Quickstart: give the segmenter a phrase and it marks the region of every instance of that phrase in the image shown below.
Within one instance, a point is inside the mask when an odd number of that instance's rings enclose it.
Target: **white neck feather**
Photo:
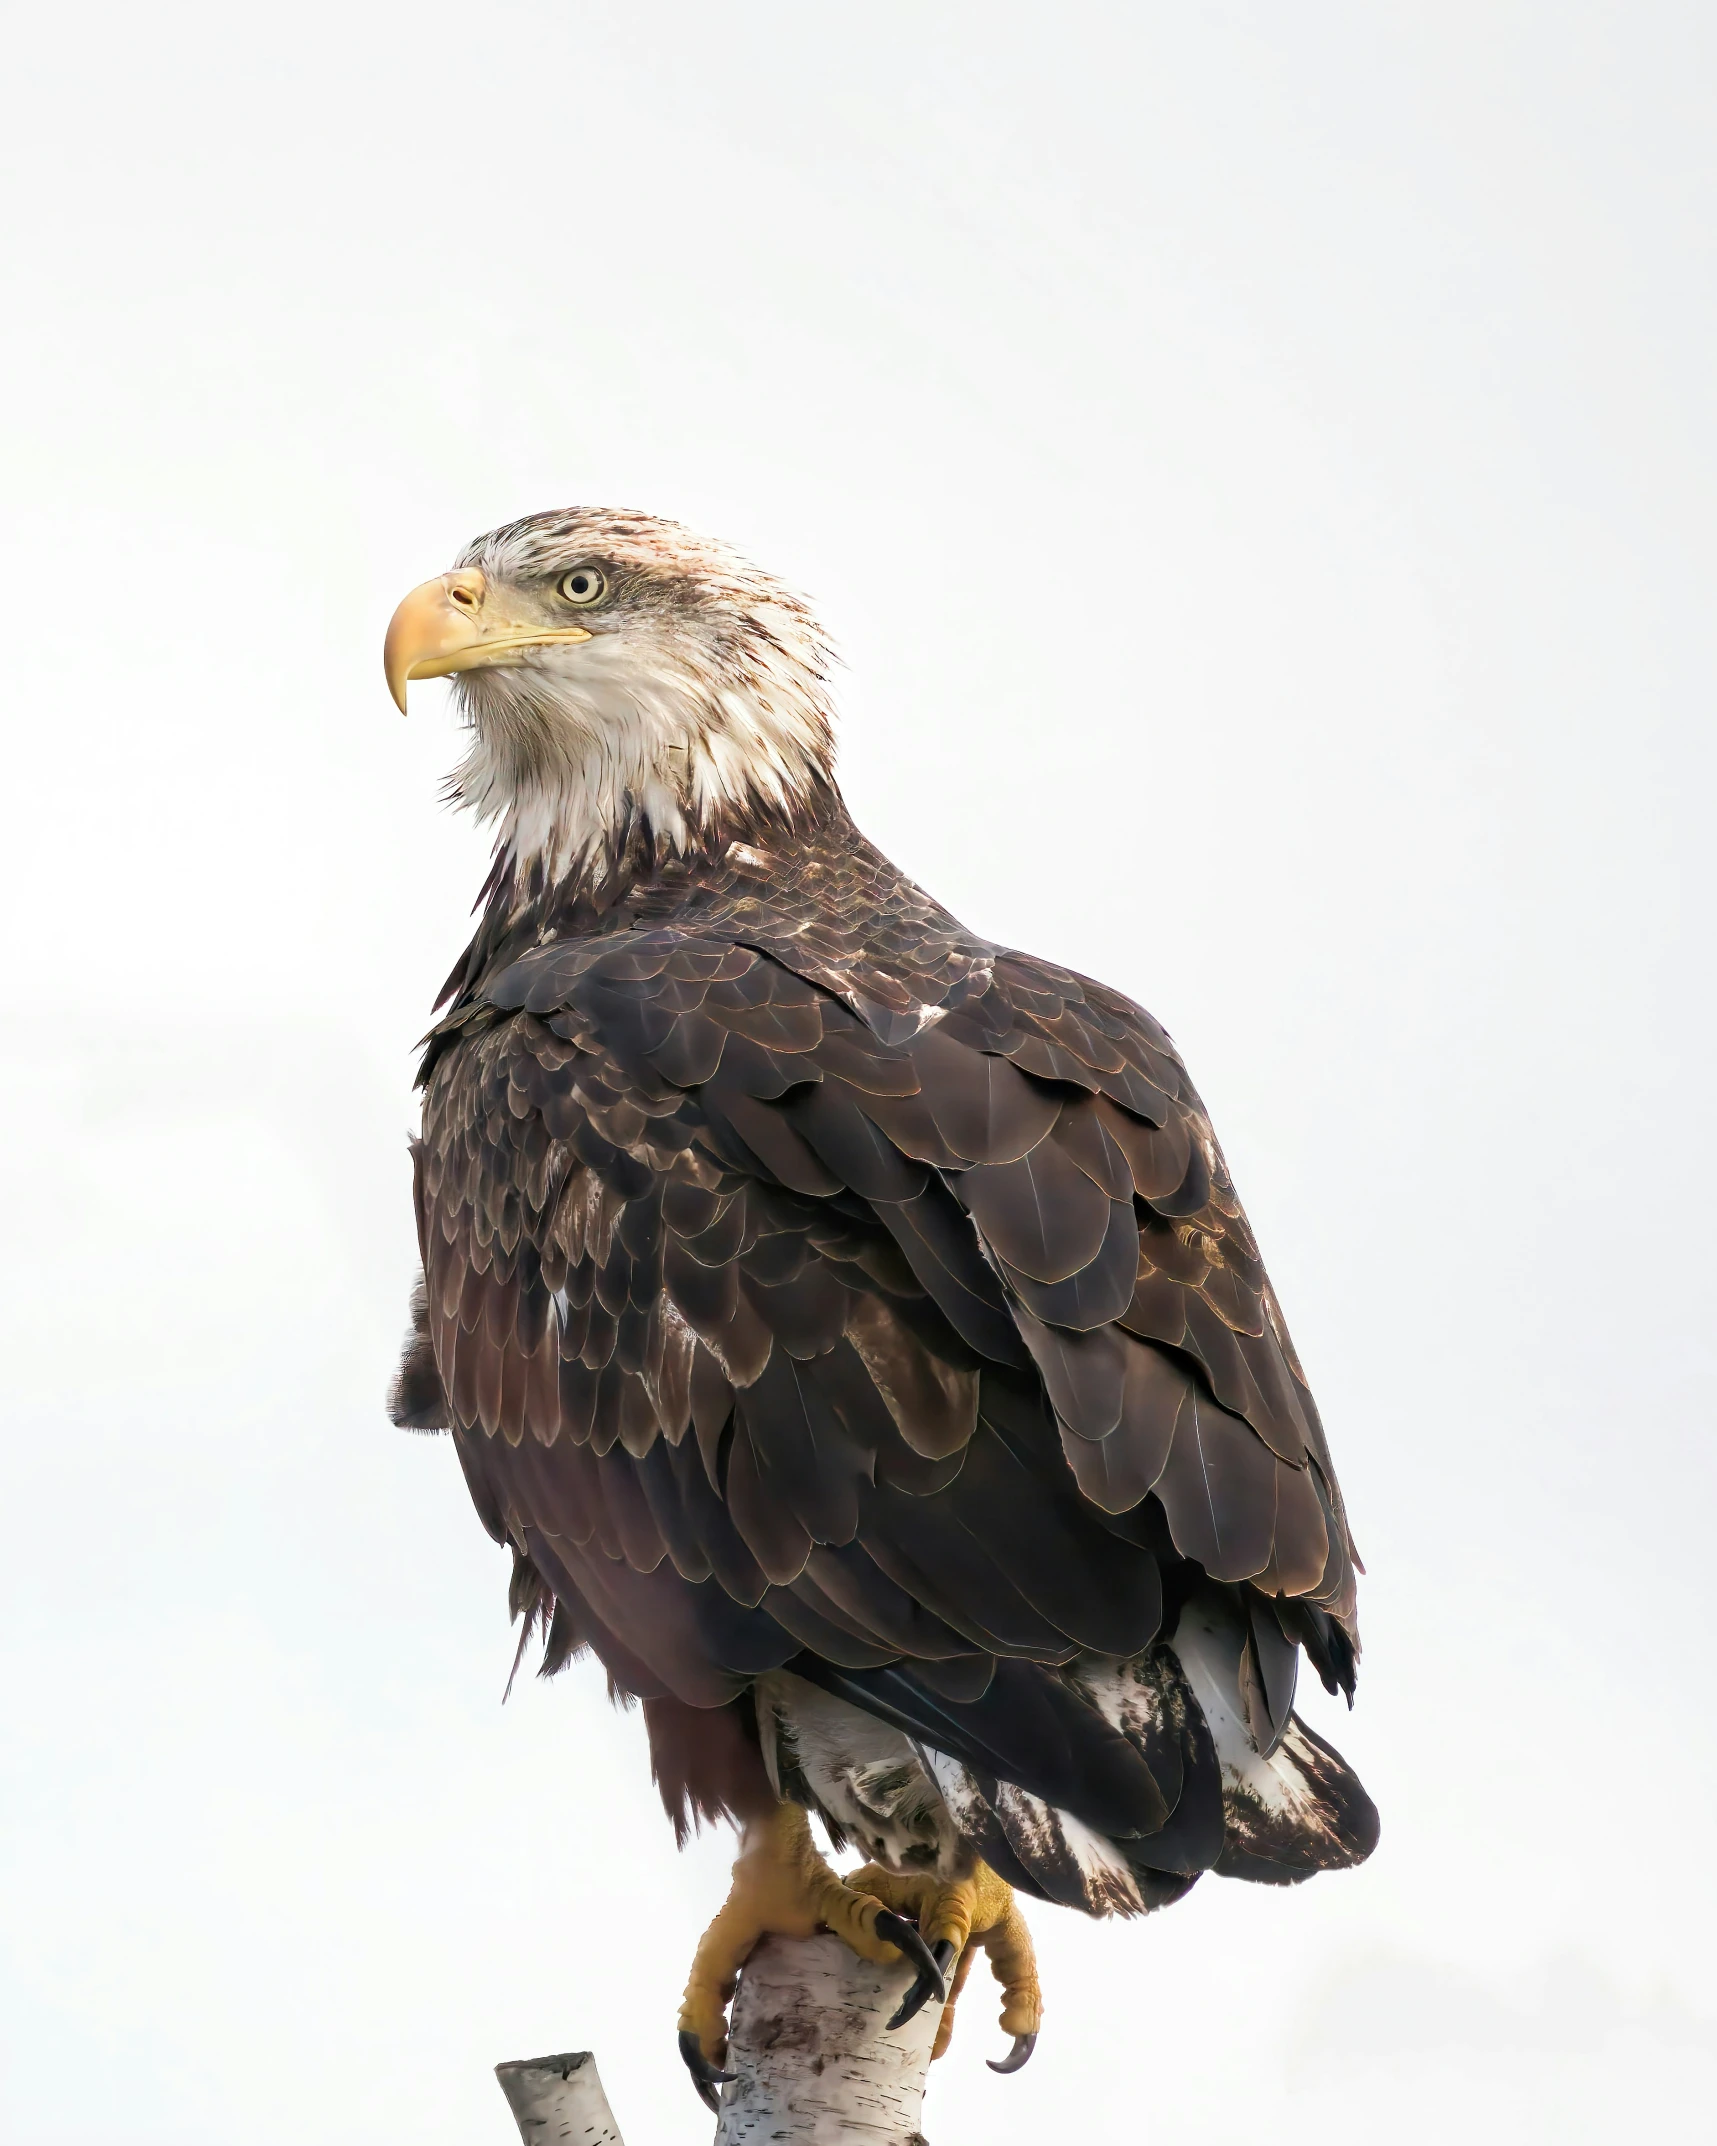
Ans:
[[[585,871],[599,877],[617,841],[642,818],[659,841],[676,850],[801,806],[832,776],[832,709],[821,665],[770,638],[716,652],[688,644],[689,636],[606,634],[520,667],[473,670],[455,678],[456,694],[473,732],[471,750],[449,782],[450,797],[496,827],[496,849],[526,876],[539,863],[551,884]]]

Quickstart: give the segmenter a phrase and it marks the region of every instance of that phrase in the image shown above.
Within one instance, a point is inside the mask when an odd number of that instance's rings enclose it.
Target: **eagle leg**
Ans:
[[[946,1994],[942,1970],[918,1928],[873,1893],[842,1881],[815,1849],[804,1809],[786,1802],[746,1827],[730,1893],[698,1945],[679,2018],[679,2047],[702,2099],[715,2106],[714,2085],[732,2076],[718,2069],[726,2053],[728,2007],[744,1962],[765,1934],[804,1939],[825,1926],[867,1961],[890,1966],[906,1955],[939,1999]]]
[[[1002,2073],[1016,2072],[1030,2059],[1041,2024],[1043,2007],[1032,1938],[1012,1889],[983,1862],[976,1861],[967,1875],[951,1882],[924,1875],[900,1875],[869,1864],[853,1873],[850,1882],[896,1909],[911,1912],[944,1975],[953,1959],[958,1960],[932,2052],[933,2060],[944,2053],[951,2038],[957,2001],[977,1952],[983,1951],[1002,1990],[1001,2026],[1014,2037],[1010,2054],[989,2068]],[[922,1973],[889,2025],[896,2028],[920,2008],[932,1993]]]

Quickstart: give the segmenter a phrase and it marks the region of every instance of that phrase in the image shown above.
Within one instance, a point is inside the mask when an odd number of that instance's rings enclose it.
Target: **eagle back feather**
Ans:
[[[1320,1420],[1207,1116],[1166,1033],[1136,1005],[1068,971],[977,939],[878,855],[835,807],[815,823],[609,875],[600,904],[547,890],[478,937],[427,1052],[417,1200],[426,1274],[421,1333],[399,1387],[406,1420],[426,1422],[425,1346],[480,1510],[534,1567],[621,1687],[661,1706],[729,1707],[774,1672],[825,1691],[910,1741],[971,1842],[1024,1884],[1095,1907],[1156,1904],[1226,1852],[1218,1804],[1186,1783],[1219,1776],[1219,1753],[1191,1689],[1215,1647],[1168,1666],[1189,1602],[1230,1640],[1236,1713],[1258,1766],[1316,1763],[1290,1710],[1295,1650],[1352,1690],[1355,1556]],[[1252,1782],[1252,1863],[1283,1862],[1274,1787]],[[1154,1710],[1122,1709],[1101,1665],[1154,1661]],[[1059,1892],[1033,1809],[1051,1812],[1082,1875]],[[1115,1870],[1068,1845],[1081,1826],[1129,1844]],[[1365,1817],[1349,1815],[1339,1856],[1364,1853]]]

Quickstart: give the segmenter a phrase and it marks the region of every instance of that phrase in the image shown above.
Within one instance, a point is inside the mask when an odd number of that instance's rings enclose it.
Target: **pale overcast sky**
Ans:
[[[0,1023],[3,1401],[0,2127],[21,2146],[506,2146],[496,2059],[589,2045],[635,2146],[709,2137],[672,2047],[689,1952],[725,1886],[725,1836],[675,1857],[634,1718],[613,1714],[591,1666],[498,1703],[510,1656],[504,1560],[474,1520],[449,1444],[395,1433],[381,1413],[414,1259],[406,1154],[413,1044],[463,937],[485,850],[437,801],[457,743],[440,686],[398,720],[378,660],[392,604],[481,528],[575,500],[652,508],[726,535],[812,593],[848,656],[844,779],[865,829],[976,927],[1121,985],[1174,1031],[1212,1108],[1321,1400],[1369,1568],[1359,1709],[1330,1727],[1382,1805],[1383,1846],[1365,1870],[1285,1894],[1213,1880],[1149,1923],[1101,1928],[1039,1909],[1049,2019],[1030,2071],[987,2073],[1001,2039],[976,1983],[926,2109],[936,2146],[1044,2138],[1539,2143],[1690,2134],[1717,2096],[1713,1767],[1712,742],[1717,12],[1667,4],[755,6],[305,5],[17,10],[7,31],[5,467],[7,988]]]

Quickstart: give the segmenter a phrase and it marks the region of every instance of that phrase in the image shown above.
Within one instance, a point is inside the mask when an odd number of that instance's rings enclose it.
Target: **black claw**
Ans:
[[[876,1917],[875,1934],[895,1946],[917,1965],[918,1975],[895,2013],[887,2023],[887,2031],[895,2031],[911,2020],[932,1996],[945,2003],[947,1994],[945,1971],[957,1951],[950,1940],[941,1940],[932,1952],[915,1926],[897,1914],[884,1910]]]
[[[678,2036],[679,2052],[688,2069],[699,2097],[712,2112],[719,2112],[720,2102],[715,2089],[717,2085],[734,2082],[737,2075],[714,2066],[703,2054],[698,2038],[688,2030],[681,2030]]]
[[[1028,2062],[1035,2048],[1038,2035],[1034,2033],[1015,2036],[1010,2054],[1003,2061],[986,2060],[988,2067],[994,2072],[1005,2075],[1017,2072]]]

